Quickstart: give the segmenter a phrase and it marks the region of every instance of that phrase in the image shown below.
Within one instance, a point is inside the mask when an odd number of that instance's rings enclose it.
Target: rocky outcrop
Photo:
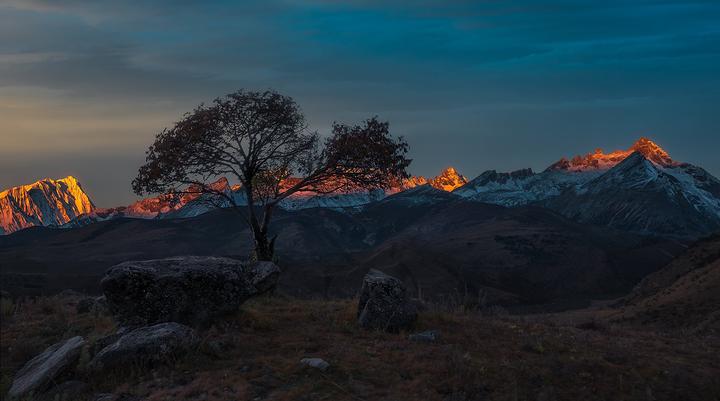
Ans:
[[[16,375],[14,379],[8,394],[8,398],[15,399],[26,397],[43,390],[64,373],[73,368],[78,360],[80,353],[85,341],[82,337],[77,336],[62,342],[56,343],[28,362],[23,367]]]
[[[116,341],[98,352],[88,365],[90,370],[98,372],[117,369],[129,366],[137,367],[142,366],[150,366],[160,363],[164,363],[196,346],[198,342],[198,338],[195,333],[190,327],[173,322],[168,322],[135,329],[122,336]]]
[[[301,364],[323,371],[326,371],[330,366],[330,364],[324,360],[320,358],[304,358],[301,360]]]
[[[417,318],[417,309],[414,303],[408,298],[406,290],[401,281],[382,272],[372,269],[365,275],[361,291],[357,314],[359,325],[364,328],[394,332],[412,327]]]
[[[109,269],[101,282],[109,309],[121,322],[131,325],[138,325],[172,321],[192,325],[205,325],[211,323],[217,317],[236,311],[241,304],[251,297],[268,291],[275,287],[280,271],[277,266],[269,262],[244,263],[231,258],[188,256],[154,260],[124,262]]]
[[[419,342],[434,342],[438,340],[439,336],[439,330],[429,330],[424,332],[414,333],[409,335],[409,340]]]

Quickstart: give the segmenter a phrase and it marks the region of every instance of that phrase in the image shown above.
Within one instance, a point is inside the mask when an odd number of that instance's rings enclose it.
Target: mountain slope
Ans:
[[[688,163],[682,163],[672,160],[666,151],[647,138],[641,138],[628,149],[605,154],[601,150],[571,159],[562,159],[537,175],[528,169],[507,173],[499,173],[493,170],[484,173],[452,192],[466,199],[514,207],[531,204],[550,208],[576,221],[647,234],[695,238],[720,230],[720,181],[701,168]]]
[[[8,234],[31,226],[58,226],[66,223],[81,215],[91,212],[96,208],[75,177],[69,176],[62,179],[55,180],[46,178],[31,184],[14,187],[0,192],[0,234]]]
[[[681,237],[696,237],[720,230],[720,201],[706,191],[699,188],[691,181],[678,179],[683,173],[678,170],[671,173],[666,169],[645,158],[640,152],[635,152],[602,175],[546,202],[546,206],[576,221],[647,234],[659,234]]]
[[[619,312],[612,316],[612,320],[629,322],[666,329],[681,329],[699,332],[711,332],[720,333],[720,270],[720,236],[715,236],[700,241],[676,258],[664,268],[644,278],[618,306]]]
[[[488,294],[488,301],[511,303],[540,303],[559,298],[571,299],[620,292],[668,260],[664,250],[675,253],[676,245],[657,241],[644,242],[641,237],[610,230],[597,229],[572,222],[551,211],[536,207],[505,208],[493,205],[459,200],[451,200],[423,206],[401,204],[381,203],[364,211],[366,215],[375,216],[377,243],[366,255],[360,269],[381,268],[405,279],[411,287],[430,296],[445,285],[444,294],[455,292],[455,296],[478,298],[479,294]]]

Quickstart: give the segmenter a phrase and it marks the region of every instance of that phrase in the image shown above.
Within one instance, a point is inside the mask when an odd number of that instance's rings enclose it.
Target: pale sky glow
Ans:
[[[539,171],[559,158],[600,148],[608,150],[628,148],[639,136],[649,136],[678,160],[696,163],[720,177],[720,4],[716,1],[556,1],[539,3],[528,0],[489,2],[428,0],[412,2],[358,0],[342,3],[319,0],[218,2],[166,1],[54,0],[17,0],[0,2],[0,188],[71,174],[79,179],[99,206],[123,205],[134,199],[129,186],[155,134],[198,104],[241,88],[258,89],[273,88],[297,99],[313,129],[326,130],[334,120],[353,123],[376,114],[390,121],[393,133],[407,136],[414,161],[411,172],[431,176],[450,164],[471,178],[488,169],[511,170],[529,167]]]

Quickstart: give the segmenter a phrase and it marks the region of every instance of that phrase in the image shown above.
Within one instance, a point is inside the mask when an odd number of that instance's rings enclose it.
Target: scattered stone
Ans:
[[[207,325],[220,316],[236,311],[241,304],[252,297],[268,291],[275,287],[280,271],[278,267],[270,262],[245,263],[234,259],[215,257],[186,256],[154,260],[124,262],[109,269],[101,283],[110,311],[122,322],[133,325],[173,321],[191,325]]]
[[[409,340],[413,341],[424,342],[434,342],[438,340],[439,336],[439,331],[435,330],[429,330],[424,332],[414,333],[409,335]]]
[[[361,289],[357,315],[359,325],[364,328],[382,330],[390,332],[394,332],[412,327],[417,318],[417,310],[415,304],[409,300],[405,288],[400,280],[377,270],[371,269],[366,275]]]
[[[98,352],[89,363],[89,369],[96,371],[111,370],[129,366],[149,366],[159,363],[167,362],[171,358],[189,350],[198,343],[198,338],[190,327],[173,322],[138,328],[123,335],[116,341]]]
[[[323,371],[327,370],[330,366],[330,364],[324,360],[320,358],[302,358],[301,363],[310,367],[318,369],[322,371]]]
[[[25,364],[16,375],[8,394],[9,399],[21,398],[41,391],[48,387],[51,383],[61,375],[74,367],[78,360],[85,341],[82,337],[76,336],[65,341],[54,344]]]
[[[83,399],[87,396],[90,387],[84,382],[75,380],[71,380],[61,383],[60,385],[53,387],[42,395],[38,400],[41,401],[77,401]]]

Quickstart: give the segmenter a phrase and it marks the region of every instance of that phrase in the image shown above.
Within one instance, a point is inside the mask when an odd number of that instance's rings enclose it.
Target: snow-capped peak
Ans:
[[[669,154],[654,142],[646,137],[642,137],[637,141],[635,142],[629,150],[635,151],[640,153],[647,159],[662,166],[669,166],[676,163],[670,158]]]
[[[598,148],[593,153],[589,153],[583,156],[576,156],[571,159],[562,158],[557,162],[552,164],[547,170],[560,170],[576,172],[599,170],[607,170],[617,165],[634,152],[638,152],[649,160],[662,166],[670,166],[676,164],[665,151],[653,141],[645,137],[641,137],[628,150],[618,150],[608,153],[604,153],[602,149]]]
[[[92,212],[96,208],[76,178],[71,176],[60,179],[45,178],[30,184],[14,187],[0,192],[0,234],[9,233],[32,226],[58,226],[66,223],[80,215]]]
[[[468,179],[457,172],[455,168],[451,167],[447,167],[437,176],[427,182],[434,188],[449,192],[464,185],[468,182]]]

